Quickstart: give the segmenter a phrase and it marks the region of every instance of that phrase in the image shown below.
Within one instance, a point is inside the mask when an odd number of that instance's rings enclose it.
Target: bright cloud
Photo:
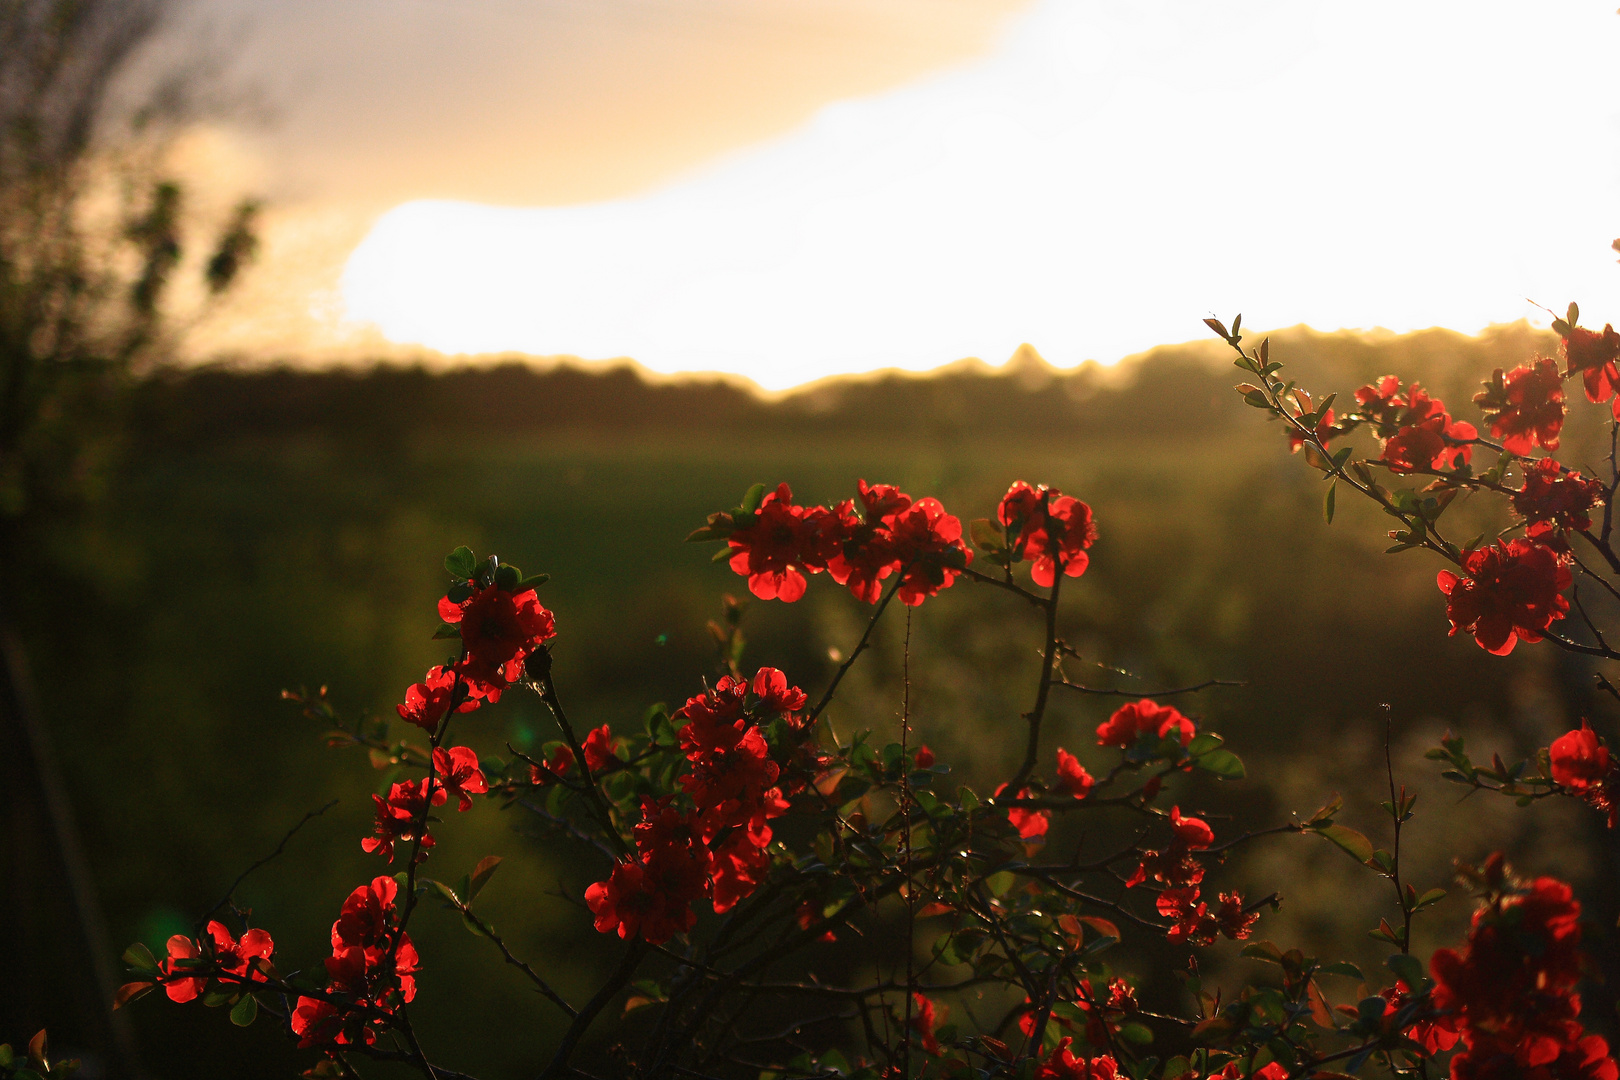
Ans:
[[[375,323],[389,339],[455,353],[503,352],[633,358],[655,371],[733,371],[771,388],[880,367],[926,369],[968,355],[1001,362],[1026,340],[1056,364],[1113,360],[1156,344],[1198,336],[1203,315],[1244,311],[1248,324],[1477,328],[1534,313],[1525,299],[1620,315],[1620,274],[1607,243],[1620,232],[1620,111],[1611,74],[1620,28],[1612,7],[1594,3],[1428,2],[1313,3],[1302,0],[1044,0],[983,61],[893,93],[829,106],[802,129],[636,198],[569,207],[515,208],[444,202],[408,202],[383,217],[348,261],[342,284],[349,318]]]

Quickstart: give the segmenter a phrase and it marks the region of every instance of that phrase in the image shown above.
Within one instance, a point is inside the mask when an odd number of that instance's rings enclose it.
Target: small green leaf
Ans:
[[[766,491],[766,485],[762,483],[755,483],[745,493],[740,504],[739,509],[743,515],[753,514],[760,506]]]
[[[1264,409],[1272,409],[1271,402],[1263,392],[1257,389],[1244,394],[1244,398],[1245,402],[1253,407]]]
[[[508,592],[515,592],[522,577],[521,571],[517,567],[510,564],[502,564],[495,569],[494,584],[498,589]]]
[[[447,572],[458,581],[465,581],[472,578],[477,568],[477,560],[471,549],[465,546],[459,546],[445,558],[444,566]]]
[[[970,537],[977,548],[988,553],[1000,553],[1006,549],[1006,543],[1002,532],[998,526],[987,518],[981,518],[970,521]]]
[[[1390,956],[1385,963],[1409,988],[1416,988],[1424,979],[1426,975],[1422,962],[1415,957],[1408,954],[1400,953]]]
[[[550,573],[539,573],[522,578],[518,584],[517,591],[525,591],[537,588],[550,580]]]
[[[248,1027],[254,1022],[258,1013],[258,1002],[252,994],[247,994],[232,1008],[229,1015],[231,1023],[239,1027]]]
[[[1347,961],[1338,961],[1324,965],[1318,970],[1322,973],[1338,975],[1352,978],[1365,982],[1365,976],[1358,966]]]
[[[1419,897],[1413,910],[1420,909],[1431,905],[1438,902],[1447,895],[1446,890],[1441,888],[1434,888],[1426,892]]]
[[[1325,495],[1323,505],[1323,516],[1326,523],[1331,524],[1334,518],[1336,503],[1336,479],[1329,487]]]
[[[1015,882],[1016,876],[1009,871],[1002,871],[991,875],[985,880],[993,895],[999,897],[1005,895]]]
[[[1242,779],[1246,776],[1245,768],[1240,758],[1231,752],[1223,748],[1211,751],[1195,759],[1195,765],[1224,779]]]
[[[1346,826],[1335,824],[1327,824],[1317,828],[1318,833],[1364,864],[1373,857],[1374,847],[1366,836],[1356,830]]]
[[[433,640],[450,639],[458,639],[462,636],[458,625],[447,623],[442,623],[433,635]]]
[[[1200,732],[1187,747],[1188,754],[1193,757],[1197,757],[1221,746],[1223,741],[1220,735],[1213,732]]]
[[[159,971],[159,965],[146,945],[137,942],[126,949],[122,955],[123,962],[131,969],[145,973],[153,973]]]

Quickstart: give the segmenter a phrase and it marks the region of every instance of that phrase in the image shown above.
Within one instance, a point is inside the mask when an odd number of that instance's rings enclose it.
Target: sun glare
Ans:
[[[341,286],[350,319],[375,323],[389,339],[455,354],[504,352],[633,358],[656,372],[729,371],[772,389],[873,368],[926,369],[971,355],[999,364],[1026,340],[1057,365],[1103,360],[1198,335],[1201,316],[1244,310],[1253,324],[1408,329],[1439,324],[1469,331],[1534,313],[1527,298],[1559,309],[1573,298],[1595,312],[1613,303],[1620,277],[1607,241],[1620,233],[1620,111],[1610,77],[1620,24],[1611,7],[1593,3],[1361,3],[1045,0],[1020,20],[987,59],[893,93],[829,106],[802,129],[635,198],[569,207],[513,208],[446,202],[409,202],[384,215],[348,261]]]

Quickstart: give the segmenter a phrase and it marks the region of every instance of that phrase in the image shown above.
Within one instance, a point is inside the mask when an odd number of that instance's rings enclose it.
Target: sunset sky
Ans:
[[[248,286],[198,334],[199,350],[317,361],[420,352],[630,357],[656,372],[727,371],[775,390],[832,374],[892,367],[922,370],[972,355],[1000,364],[1024,341],[1061,366],[1197,337],[1203,315],[1243,310],[1249,325],[1476,329],[1577,300],[1594,316],[1620,318],[1620,271],[1608,242],[1620,233],[1620,98],[1610,75],[1620,31],[1613,5],[1567,2],[1308,3],[1301,0],[490,0],[468,5],[439,0],[199,0],[192,18],[230,58],[227,80],[250,91],[264,119],[212,126],[189,142],[185,164],[218,191],[255,190],[269,197],[265,256]]]

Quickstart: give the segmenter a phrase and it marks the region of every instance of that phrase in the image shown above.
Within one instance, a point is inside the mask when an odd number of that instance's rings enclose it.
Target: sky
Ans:
[[[1244,313],[1247,325],[1479,329],[1578,301],[1591,316],[1620,318],[1620,270],[1608,243],[1620,234],[1620,96],[1608,74],[1620,35],[1614,7],[1572,0],[1333,4],[1291,0],[555,0],[453,4],[445,0],[216,0],[199,8],[232,55],[231,77],[257,93],[266,120],[200,131],[189,150],[194,169],[269,197],[265,256],[247,288],[198,334],[205,349],[318,361],[416,352],[629,358],[658,373],[726,371],[775,391],[831,375],[891,368],[926,370],[969,356],[1001,364],[1025,341],[1061,367],[1200,336],[1203,316]]]

